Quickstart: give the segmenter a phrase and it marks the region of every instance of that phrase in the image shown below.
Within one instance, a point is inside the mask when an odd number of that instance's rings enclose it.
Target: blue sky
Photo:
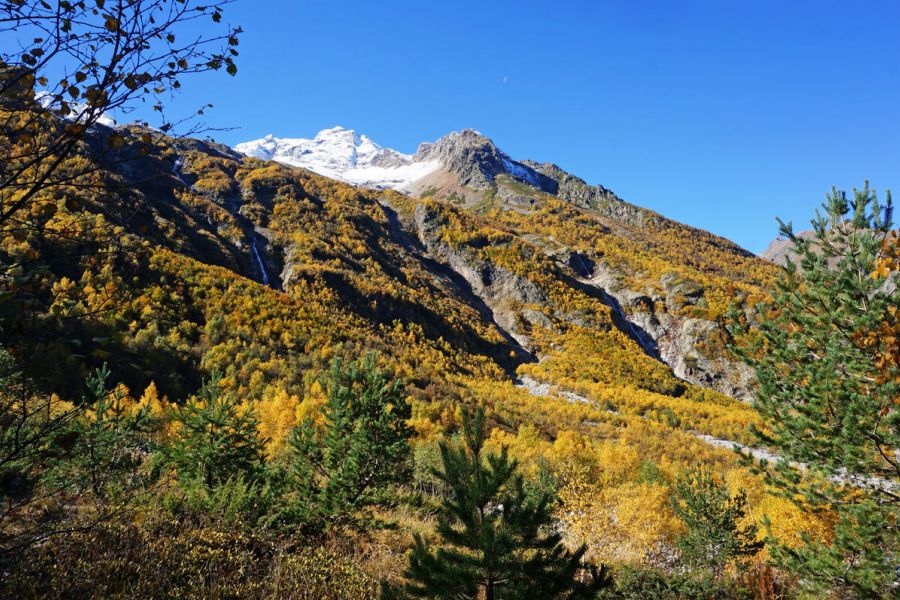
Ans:
[[[627,200],[725,236],[754,251],[761,252],[776,233],[775,215],[804,225],[832,185],[849,189],[868,178],[879,191],[900,187],[900,34],[900,3],[870,1],[690,0],[409,2],[239,0],[226,12],[226,20],[244,27],[238,77],[208,76],[185,82],[186,91],[176,99],[177,108],[190,109],[208,99],[216,105],[208,117],[212,124],[240,128],[215,135],[229,145],[267,135],[305,137],[334,124],[357,129],[383,145],[412,153],[418,143],[464,127],[479,129],[515,158],[554,162],[592,183],[602,183]]]

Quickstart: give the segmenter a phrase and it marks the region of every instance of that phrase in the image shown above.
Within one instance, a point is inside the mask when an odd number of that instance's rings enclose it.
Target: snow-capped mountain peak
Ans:
[[[337,126],[318,132],[312,139],[298,138],[279,138],[271,135],[235,146],[235,150],[246,155],[308,169],[322,175],[357,185],[379,188],[390,188],[408,192],[431,190],[442,187],[458,185],[464,190],[482,190],[490,187],[496,175],[505,174],[546,191],[555,191],[554,183],[530,166],[516,161],[497,148],[491,140],[476,130],[468,129],[451,133],[435,141],[421,144],[414,155],[404,154],[392,149],[383,147],[352,129]]]
[[[285,164],[306,168],[322,175],[360,185],[401,189],[438,168],[439,164],[434,161],[413,161],[413,157],[379,145],[368,137],[353,130],[338,126],[318,132],[312,139],[298,138],[278,138],[270,134],[258,140],[238,144],[234,149],[243,154],[266,160],[274,160]]]

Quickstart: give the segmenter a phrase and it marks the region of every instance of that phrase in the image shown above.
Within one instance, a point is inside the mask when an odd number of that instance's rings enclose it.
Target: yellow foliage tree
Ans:
[[[290,394],[284,390],[279,390],[270,398],[262,400],[255,405],[258,418],[258,428],[260,436],[267,440],[265,450],[267,456],[271,458],[276,456],[284,449],[289,433],[298,424],[298,414],[301,401],[298,396]],[[311,407],[307,406],[307,410]]]

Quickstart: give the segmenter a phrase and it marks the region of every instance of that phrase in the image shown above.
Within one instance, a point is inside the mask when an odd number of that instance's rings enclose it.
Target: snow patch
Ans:
[[[514,161],[504,154],[502,160],[505,171],[514,178],[539,187],[540,183],[534,171]]]
[[[395,167],[381,167],[373,166],[357,168],[344,172],[342,178],[347,182],[369,187],[383,187],[400,190],[405,189],[416,181],[439,169],[441,165],[438,161],[423,161]]]
[[[82,121],[85,117],[89,107],[86,103],[70,102],[69,105],[71,111],[65,119],[69,121]],[[46,109],[53,109],[58,108],[55,104],[54,96],[45,91],[40,91],[35,94],[35,98],[40,105]],[[114,128],[119,125],[108,113],[104,112],[99,115],[96,119],[96,123],[107,127]]]

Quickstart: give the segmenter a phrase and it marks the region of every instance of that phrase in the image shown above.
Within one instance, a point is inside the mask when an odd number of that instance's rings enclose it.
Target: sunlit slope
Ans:
[[[152,381],[170,398],[182,398],[213,370],[249,404],[259,407],[265,431],[282,432],[316,407],[321,394],[316,381],[332,357],[374,351],[409,382],[417,447],[426,448],[459,426],[460,406],[484,405],[489,411],[496,443],[507,443],[531,470],[539,459],[562,471],[582,465],[562,483],[572,502],[635,495],[648,503],[665,497],[667,478],[692,461],[718,464],[731,479],[752,487],[757,510],[774,502],[726,450],[709,445],[698,433],[748,444],[756,415],[747,404],[676,375],[638,315],[648,314],[661,323],[706,323],[704,355],[730,364],[717,322],[731,298],[760,294],[771,270],[712,236],[665,220],[629,222],[530,188],[527,208],[488,194],[479,206],[359,188],[298,169],[233,154],[223,147],[184,141],[101,171],[122,193],[97,195],[77,204],[47,197],[57,208],[44,221],[54,231],[79,235],[4,235],[2,249],[8,259],[35,257],[47,266],[34,291],[51,310],[40,316],[41,352],[33,373],[47,389],[76,397],[80,378],[91,368],[108,361],[131,390],[140,391]],[[774,526],[793,531],[818,526],[779,504],[786,517]],[[658,524],[647,533],[656,545],[671,545],[675,530]],[[644,526],[639,519],[601,543],[606,544]],[[624,560],[645,560],[645,554],[621,550]],[[648,481],[648,463],[663,474]],[[649,505],[639,507],[647,514],[668,510]],[[571,522],[572,533],[589,525]]]

